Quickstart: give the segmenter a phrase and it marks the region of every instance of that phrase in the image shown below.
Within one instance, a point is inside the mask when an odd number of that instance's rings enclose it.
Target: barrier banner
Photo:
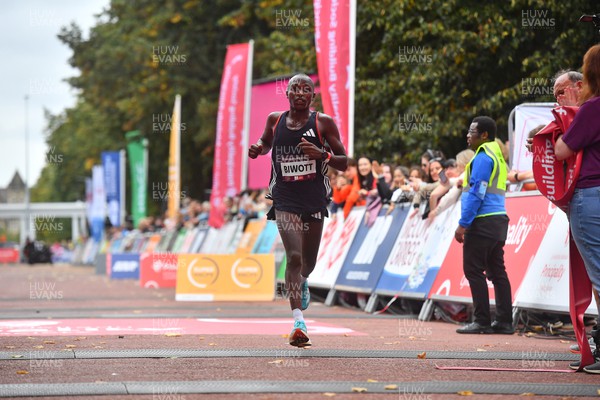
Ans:
[[[285,274],[287,262],[286,256],[284,255],[282,260],[279,265],[277,269],[277,274],[276,278],[277,282],[285,282]]]
[[[210,227],[207,231],[201,247],[195,252],[200,253],[208,253],[206,254],[218,253],[217,248],[220,235],[220,230]]]
[[[370,294],[375,288],[388,258],[407,215],[407,210],[397,206],[388,216],[388,206],[381,209],[373,225],[369,228],[366,224],[363,217],[346,256],[334,287],[338,290],[350,291]]]
[[[413,215],[406,218],[401,231],[397,238],[376,288],[376,293],[386,295],[393,295],[400,294],[406,297],[423,298],[427,296],[453,238],[456,227],[460,218],[460,204],[458,203],[445,210],[432,221],[423,219],[419,213],[414,213],[409,206],[404,213],[413,213]]]
[[[174,253],[179,253],[181,252],[181,248],[186,237],[188,233],[188,229],[186,228],[182,228],[177,232],[174,244],[173,245],[171,251]]]
[[[109,275],[111,279],[139,279],[140,273],[140,254],[122,253],[118,253],[116,254],[111,254],[107,259],[107,263],[110,263],[110,273]]]
[[[549,226],[517,292],[514,302],[514,307],[564,312],[569,313],[569,224],[565,213],[551,204],[549,211],[553,213]],[[598,315],[595,300],[592,296],[592,301],[585,313],[593,316]]]
[[[204,228],[199,228],[197,233],[191,246],[189,250],[189,253],[199,253],[201,248],[202,247],[205,240],[209,231],[209,228],[203,227]]]
[[[252,252],[252,250],[266,223],[266,218],[260,219],[254,219],[247,222],[246,228],[241,237],[236,250],[236,254],[247,254]]]
[[[229,221],[219,229],[213,229],[209,234],[209,236],[205,242],[206,248],[203,246],[201,253],[225,254],[229,254],[233,253],[239,240],[238,233],[242,228],[242,221]],[[232,251],[229,250],[233,247]]]
[[[159,234],[152,234],[148,239],[143,249],[144,252],[154,252],[161,240],[161,235]]]
[[[547,199],[536,192],[530,195],[506,198],[506,205],[507,213],[510,219],[507,238],[504,248],[504,259],[507,273],[511,284],[513,299],[516,291],[520,286],[528,267],[532,262],[547,231],[555,208]],[[452,301],[471,302],[471,294],[468,282],[464,276],[462,264],[462,245],[452,239],[448,252],[433,284],[429,297],[433,299],[443,299]],[[490,300],[494,300],[494,292],[492,284],[488,280],[488,286],[490,290]],[[461,207],[459,202],[457,207]]]
[[[333,288],[348,252],[361,223],[362,225],[365,212],[365,207],[354,207],[345,221],[341,211],[325,220],[317,261],[315,268],[308,279],[309,286],[319,287],[329,289]]]
[[[178,255],[173,253],[142,253],[140,256],[140,286],[146,288],[158,288],[175,287],[176,285]]]
[[[275,271],[273,255],[261,255],[255,254],[241,255],[201,254],[180,254],[178,263],[176,289],[176,301],[273,301],[275,290]]]
[[[188,230],[179,249],[179,253],[191,253],[190,249],[193,243],[199,228],[194,228]]]
[[[252,254],[266,254],[271,253],[275,242],[279,234],[275,221],[268,220],[260,235],[257,240],[252,249]]]

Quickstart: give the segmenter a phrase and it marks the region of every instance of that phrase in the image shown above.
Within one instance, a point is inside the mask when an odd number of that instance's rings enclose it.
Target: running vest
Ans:
[[[465,177],[463,181],[463,192],[468,192],[470,189],[470,180],[472,165],[473,161],[482,150],[493,160],[493,167],[489,182],[486,190],[486,194],[493,194],[505,197],[506,187],[507,171],[505,161],[499,146],[494,140],[490,142],[485,142],[479,146],[474,157],[467,165],[465,169]],[[499,214],[505,214],[504,206],[502,204],[502,211],[485,213],[476,216],[476,218]]]
[[[322,140],[317,127],[317,112],[311,112],[307,123],[298,130],[290,130],[286,125],[286,118],[289,111],[285,111],[279,118],[275,126],[271,157],[272,161],[271,179],[269,189],[277,210],[299,213],[321,211],[327,207],[331,193],[331,187],[327,173],[327,164],[319,160],[310,160],[302,151],[298,145],[303,138],[312,143],[322,150],[323,146]]]

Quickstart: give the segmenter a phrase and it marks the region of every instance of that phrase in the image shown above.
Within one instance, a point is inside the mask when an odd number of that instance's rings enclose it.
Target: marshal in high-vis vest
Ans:
[[[499,146],[495,141],[497,127],[494,120],[484,115],[474,118],[468,130],[467,141],[470,147],[476,152],[475,156],[466,167],[461,200],[462,214],[454,237],[459,243],[463,243],[463,268],[465,276],[469,283],[474,307],[474,321],[457,330],[457,333],[470,334],[488,334],[492,333],[507,334],[514,333],[512,314],[512,300],[511,287],[504,264],[504,245],[506,240],[509,220],[505,209],[505,197],[507,173],[506,164]],[[494,284],[496,311],[495,321],[491,321],[488,289],[486,278]]]

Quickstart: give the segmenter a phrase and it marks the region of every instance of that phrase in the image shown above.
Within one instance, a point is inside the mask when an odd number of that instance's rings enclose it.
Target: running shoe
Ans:
[[[580,349],[578,344],[575,344],[570,346],[570,351],[573,353],[578,354],[580,353]],[[596,344],[593,338],[589,338],[589,342],[590,348],[593,353],[596,348]]]
[[[310,301],[310,293],[307,280],[302,284],[301,291],[301,310],[305,310],[309,307]]]
[[[296,321],[292,330],[289,337],[289,341],[290,345],[301,348],[303,347],[307,347],[311,346],[311,342],[307,334],[307,329],[304,321]]]

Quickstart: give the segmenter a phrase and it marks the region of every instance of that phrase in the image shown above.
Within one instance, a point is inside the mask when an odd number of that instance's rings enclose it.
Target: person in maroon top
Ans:
[[[270,188],[273,206],[267,217],[276,220],[278,228],[286,253],[287,260],[285,280],[285,285],[295,323],[289,338],[290,346],[305,347],[311,345],[302,313],[308,306],[310,297],[307,279],[315,266],[321,239],[324,217],[328,216],[327,206],[331,196],[331,188],[327,174],[327,165],[344,172],[347,166],[347,156],[336,125],[330,116],[309,110],[315,95],[313,81],[306,75],[300,74],[290,78],[286,92],[290,106],[289,111],[271,113],[268,117],[264,131],[257,143],[250,146],[247,154],[253,159],[272,150],[272,170]],[[328,152],[325,147],[325,141],[333,153]]]
[[[580,107],[574,119],[566,133],[557,140],[555,146],[555,155],[558,160],[565,160],[576,152],[583,151],[581,167],[575,190],[568,209],[569,223],[573,238],[582,257],[589,277],[595,290],[600,290],[600,45],[595,45],[588,50],[583,59],[583,83],[579,98]],[[584,372],[600,374],[600,353],[596,349],[594,353],[597,363],[583,367]],[[572,363],[570,368],[579,369],[579,363]]]

